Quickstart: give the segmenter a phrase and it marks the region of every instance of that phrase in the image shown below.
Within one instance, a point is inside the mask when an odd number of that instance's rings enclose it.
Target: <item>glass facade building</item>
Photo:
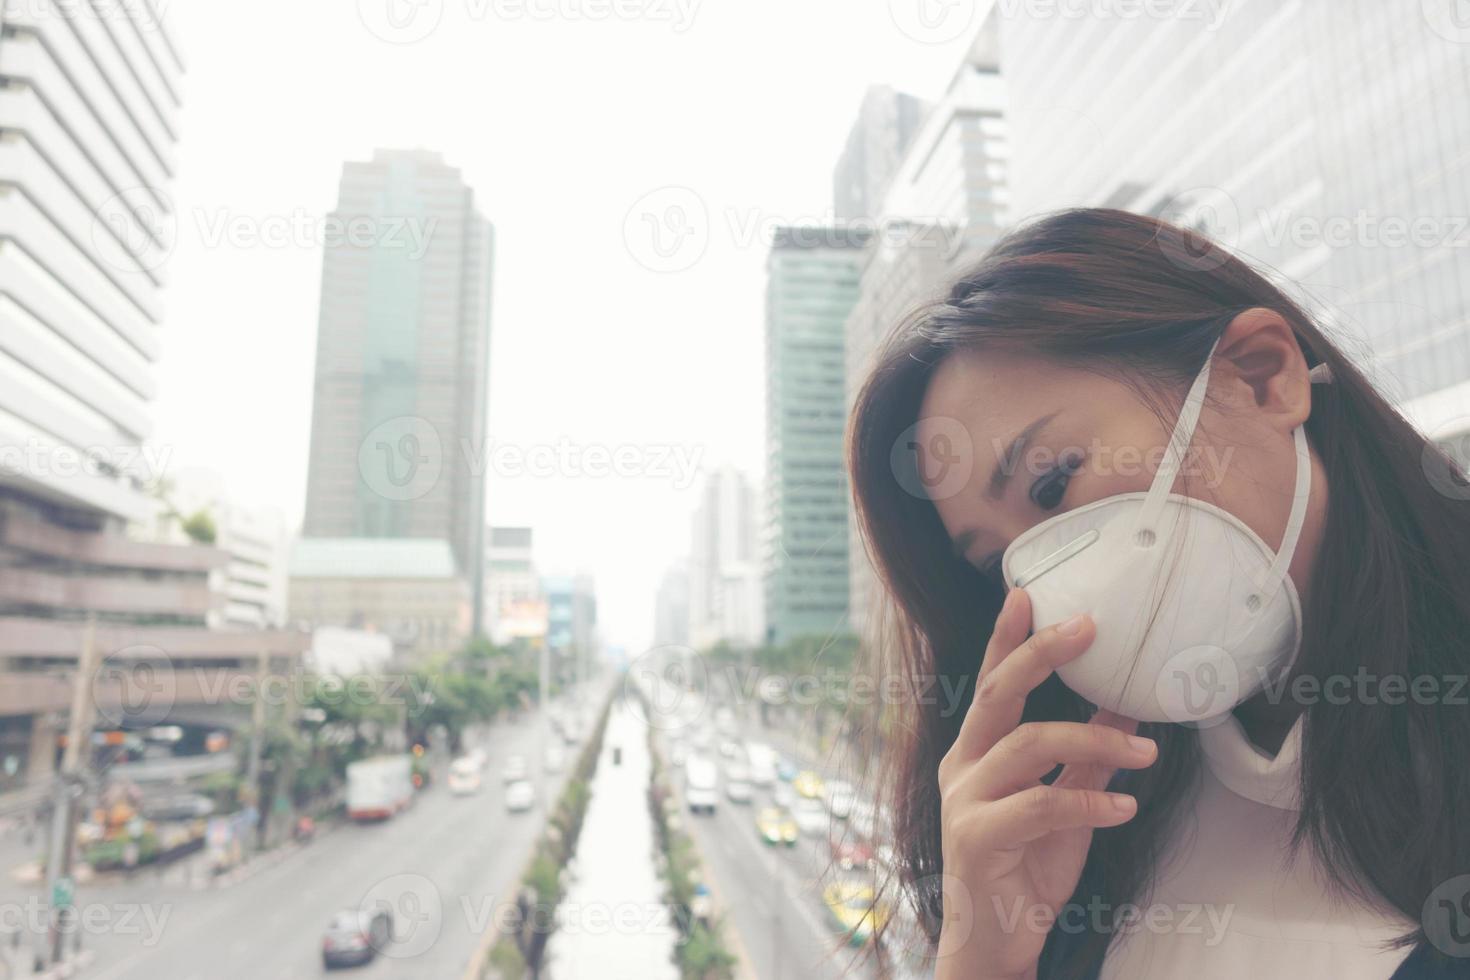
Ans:
[[[1237,0],[1226,5],[1153,3],[1132,17],[1110,12],[1109,4],[1084,18],[1063,15],[1067,5],[997,5],[1013,152],[1012,193],[1018,219],[1064,206],[1105,205],[1162,216],[1209,232],[1240,254],[1289,282],[1385,390],[1425,429],[1440,437],[1470,426],[1470,116],[1470,23],[1455,20],[1453,3],[1384,3],[1379,0]]]
[[[768,257],[766,307],[766,515],[762,538],[766,642],[780,645],[800,637],[823,637],[848,632],[848,495],[843,454],[845,411],[844,325],[856,299],[860,267],[868,235],[838,228],[778,228]]]
[[[324,257],[304,535],[313,538],[409,538],[448,541],[462,576],[471,585],[475,615],[482,611],[485,469],[476,463],[485,448],[493,233],[491,224],[476,210],[473,192],[437,154],[418,151],[378,151],[370,162],[350,162],[344,168],[335,215],[343,234],[328,244]]]

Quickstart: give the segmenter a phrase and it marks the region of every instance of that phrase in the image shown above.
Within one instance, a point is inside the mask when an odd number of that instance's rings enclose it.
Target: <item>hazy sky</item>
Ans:
[[[179,243],[172,257],[155,440],[175,464],[218,469],[241,503],[277,506],[296,527],[304,500],[321,254],[316,222],[333,207],[342,162],[368,158],[376,146],[435,149],[462,171],[497,230],[489,414],[491,443],[531,452],[542,446],[574,463],[552,477],[490,472],[488,514],[493,523],[534,525],[539,562],[546,571],[584,568],[596,574],[604,635],[635,650],[650,640],[654,590],[663,567],[686,548],[693,494],[667,448],[706,468],[728,462],[757,473],[762,451],[764,257],[770,224],[820,221],[830,210],[832,169],[867,84],[884,81],[931,99],[941,92],[963,54],[967,8],[922,0],[266,0],[238,8],[166,1],[189,62],[178,184]],[[643,476],[588,475],[588,448],[634,446]],[[683,243],[668,256],[653,249],[651,221],[661,221],[664,244]],[[949,21],[915,21],[919,2]]]

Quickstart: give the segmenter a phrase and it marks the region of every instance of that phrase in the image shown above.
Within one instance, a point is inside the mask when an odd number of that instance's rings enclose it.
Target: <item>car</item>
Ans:
[[[889,904],[879,898],[872,884],[860,880],[840,879],[827,886],[823,891],[823,900],[832,919],[847,936],[848,944],[860,947],[866,945],[888,920],[890,912]]]
[[[818,800],[824,796],[825,787],[822,779],[814,772],[807,770],[799,773],[792,781],[792,785],[797,794],[804,798]]]
[[[825,808],[819,800],[808,798],[799,799],[792,811],[794,820],[803,834],[810,836],[821,836],[827,834],[830,828],[831,820]]]
[[[463,757],[471,761],[477,770],[483,771],[488,763],[488,755],[484,748],[476,746],[471,748],[465,753]]]
[[[324,967],[330,969],[341,966],[354,966],[370,962],[393,941],[393,919],[386,908],[371,909],[349,909],[338,912],[330,921],[323,936],[322,953]]]
[[[508,784],[505,791],[505,803],[508,812],[523,812],[531,809],[535,800],[535,790],[531,783],[524,779],[519,779]]]
[[[826,784],[825,791],[828,808],[834,818],[840,820],[846,820],[850,816],[855,798],[855,794],[851,785],[843,781],[834,780]]]
[[[794,763],[784,757],[779,759],[776,765],[776,774],[779,780],[790,783],[797,777],[798,771]]]
[[[717,787],[717,772],[714,761],[703,755],[692,755],[688,760],[685,767],[685,797],[688,808],[692,813],[715,813],[718,798]]]
[[[837,834],[830,841],[832,859],[842,871],[850,871],[862,869],[876,870],[877,864],[873,847],[866,841],[848,834]]]
[[[544,754],[543,765],[544,771],[552,774],[561,772],[565,765],[566,753],[562,747],[554,744],[547,747]]]
[[[453,761],[449,767],[447,785],[451,794],[457,796],[467,796],[478,792],[482,786],[481,768],[479,763],[471,757],[466,756]]]
[[[739,744],[732,740],[727,739],[720,742],[719,747],[719,752],[721,756],[733,760],[739,758],[741,754],[741,748]]]
[[[512,755],[507,758],[502,769],[502,781],[507,784],[526,779],[529,771],[524,756],[518,755]]]
[[[767,807],[759,811],[756,818],[757,828],[764,842],[770,845],[783,844],[789,847],[796,845],[799,834],[799,830],[789,811],[775,807]]]
[[[788,809],[794,805],[796,798],[795,792],[788,783],[777,783],[772,790],[773,801],[777,806]]]
[[[760,743],[753,743],[745,747],[750,769],[750,782],[759,787],[767,787],[775,783],[777,779],[777,768],[775,754],[768,745]]]
[[[726,778],[725,789],[727,798],[733,803],[740,804],[749,804],[752,800],[752,790],[749,781]]]

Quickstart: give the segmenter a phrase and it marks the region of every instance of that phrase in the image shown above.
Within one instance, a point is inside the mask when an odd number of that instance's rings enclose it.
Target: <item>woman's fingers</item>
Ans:
[[[1105,789],[1117,771],[1117,767],[1094,764],[1073,763],[1066,766],[1052,785],[1090,789]],[[1098,709],[1089,720],[1089,724],[1102,726],[1120,731],[1128,735],[1135,735],[1139,725],[1138,721],[1105,709]]]
[[[1131,796],[1100,791],[1044,786],[1037,786],[988,805],[976,818],[970,843],[980,851],[992,853],[1032,841],[1054,832],[1073,829],[1110,827],[1125,823],[1136,814],[1137,801]]]
[[[1037,632],[981,674],[964,722],[946,760],[952,757],[959,763],[978,759],[1020,722],[1027,696],[1059,666],[1081,655],[1094,639],[1094,627],[1089,616],[1081,615]],[[1004,615],[1014,615],[1014,609],[1024,609],[1029,619],[1029,601],[1021,600],[1003,610]],[[996,634],[1001,632],[999,619]]]
[[[1029,596],[1023,589],[1015,588],[1008,592],[999,612],[984,654],[979,674],[982,679],[993,670],[1024,642],[1031,631],[1032,621]]]
[[[949,792],[973,800],[999,800],[1023,790],[1060,765],[1083,765],[1115,770],[1119,768],[1140,769],[1151,765],[1157,757],[1157,746],[1153,741],[1108,726],[1088,723],[1042,722],[1022,725],[1003,737]]]

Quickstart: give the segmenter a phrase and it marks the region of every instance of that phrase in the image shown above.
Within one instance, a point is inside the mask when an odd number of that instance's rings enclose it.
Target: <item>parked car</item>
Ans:
[[[392,916],[386,908],[371,909],[351,909],[338,912],[330,921],[323,936],[322,953],[324,967],[330,969],[341,966],[352,966],[368,963],[393,940]]]
[[[756,818],[757,828],[764,842],[771,845],[782,844],[793,847],[796,843],[799,835],[798,828],[790,813],[784,809],[773,807],[767,807],[759,811]]]
[[[529,781],[522,779],[511,782],[505,789],[505,803],[508,812],[523,812],[531,809],[535,800],[535,789]]]
[[[821,778],[815,773],[808,770],[798,774],[792,782],[793,787],[798,794],[804,798],[818,800],[824,796],[825,787]]]

